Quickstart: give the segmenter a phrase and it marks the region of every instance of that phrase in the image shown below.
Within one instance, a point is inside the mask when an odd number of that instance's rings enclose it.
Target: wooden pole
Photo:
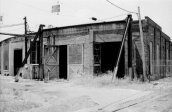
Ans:
[[[116,65],[115,65],[113,73],[112,80],[113,82],[114,76],[115,78],[118,70],[118,66],[120,59],[123,48],[125,40],[127,33],[127,29],[128,31],[129,24],[131,20],[131,15],[128,15],[127,20],[126,26],[125,29],[122,40],[119,54],[117,60]]]
[[[145,63],[145,55],[144,44],[143,33],[141,20],[140,9],[140,7],[138,7],[138,14],[139,24],[140,34],[142,49],[142,55],[143,69],[143,81],[147,81],[146,70],[146,69],[145,66],[146,68]]]
[[[28,39],[27,41],[27,35],[26,37],[27,33],[27,19],[28,18],[24,17],[24,21],[25,31],[25,58],[27,54],[27,43]]]
[[[39,72],[40,80],[43,80],[44,76],[44,72],[43,61],[43,36],[42,38],[43,34],[42,36],[43,31],[42,33],[43,27],[46,25],[40,25],[40,29],[39,38],[40,45],[39,49],[40,47],[40,52],[39,65]]]
[[[132,51],[133,53],[132,48],[133,43],[132,42],[132,38],[131,25],[132,18],[130,17],[131,18],[129,22],[128,31],[128,71],[130,79],[133,80],[133,75],[132,62],[132,53],[133,55]]]

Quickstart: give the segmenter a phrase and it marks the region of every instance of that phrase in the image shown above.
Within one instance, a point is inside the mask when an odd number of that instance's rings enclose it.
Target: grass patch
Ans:
[[[120,86],[129,85],[127,84],[132,83],[128,77],[120,78],[122,79],[114,78],[113,82],[112,79],[112,77],[113,73],[111,72],[106,72],[108,73],[101,74],[97,76],[87,75],[89,74],[83,74],[82,76],[72,79],[72,81],[74,84],[88,86],[100,87],[109,86],[109,87],[114,86]]]

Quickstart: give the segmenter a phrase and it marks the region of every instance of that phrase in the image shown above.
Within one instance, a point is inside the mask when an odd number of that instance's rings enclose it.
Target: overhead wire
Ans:
[[[49,13],[49,12],[45,10],[34,6],[29,4],[27,4],[23,2],[16,0],[14,0],[18,3],[29,7],[36,9],[45,13]]]
[[[20,23],[18,24],[14,24],[1,26],[0,27],[1,28],[13,27],[17,26],[24,25],[24,23]]]
[[[105,0],[108,2],[112,5],[124,11],[130,13],[132,13],[139,14],[136,12],[129,11],[115,4],[108,0]]]
[[[104,21],[109,19],[113,19],[119,17],[126,15],[128,14],[122,14],[120,15],[114,16],[102,19],[98,20],[99,21]]]
[[[8,30],[6,31],[14,31],[22,29],[24,30],[24,27],[19,27],[19,28]]]

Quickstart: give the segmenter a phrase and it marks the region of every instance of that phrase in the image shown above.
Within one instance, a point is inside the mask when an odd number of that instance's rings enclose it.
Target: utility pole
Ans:
[[[25,35],[25,58],[27,54],[27,40],[28,42],[27,35],[27,18],[25,17],[23,18],[24,20],[25,32],[24,31]]]
[[[143,33],[141,20],[140,9],[140,7],[138,7],[138,14],[139,24],[140,34],[142,49],[142,56],[143,70],[143,76],[144,80],[143,78],[144,81],[147,80],[146,71],[145,66],[146,68],[145,63],[145,55],[144,44]]]
[[[44,71],[43,58],[43,32],[42,31],[44,26],[46,26],[41,24],[40,27],[39,39],[40,47],[39,45],[40,50],[40,54],[39,63],[39,75],[41,80],[43,80],[44,76]]]
[[[131,54],[133,54],[132,47],[133,44],[132,39],[131,24],[132,20],[132,16],[130,15],[128,15],[130,18],[128,29],[128,72],[131,80],[133,80],[133,71],[132,67],[133,69],[132,63],[132,59],[133,55]]]

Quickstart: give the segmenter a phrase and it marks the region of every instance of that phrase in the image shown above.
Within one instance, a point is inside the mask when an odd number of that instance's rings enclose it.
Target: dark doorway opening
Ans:
[[[101,47],[100,54],[100,63],[101,61],[100,67],[101,65],[100,69],[101,67],[100,71],[101,70],[100,72],[102,73],[106,73],[108,71],[113,71],[117,61],[118,55],[119,57],[119,52],[121,44],[121,42],[108,42],[104,43],[101,43],[100,46]],[[122,78],[124,77],[125,65],[124,66],[125,61],[123,60],[125,60],[124,53],[124,49],[123,47],[122,53],[121,55],[119,64],[118,69],[117,76],[118,78]]]
[[[59,46],[59,78],[67,79],[67,45],[61,45],[63,46]]]
[[[22,49],[16,49],[18,50],[14,50],[14,77],[16,75],[19,69],[22,65]]]

